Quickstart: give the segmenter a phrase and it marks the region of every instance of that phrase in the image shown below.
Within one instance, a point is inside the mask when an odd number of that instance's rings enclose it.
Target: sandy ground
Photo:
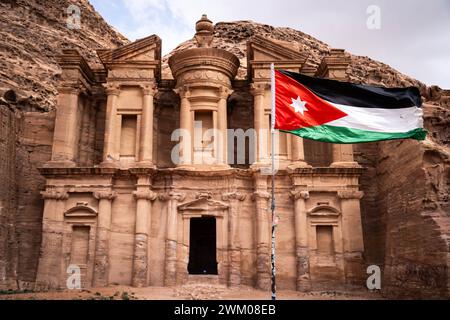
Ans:
[[[184,286],[171,288],[163,287],[156,287],[136,288],[125,286],[113,286],[105,288],[91,288],[88,290],[72,290],[41,292],[18,292],[14,293],[4,292],[0,292],[0,300],[14,300],[18,299],[33,300],[270,300],[270,293],[262,291],[256,290],[250,287],[242,287],[238,289],[231,289],[224,286],[204,284],[189,284]],[[349,293],[331,292],[317,292],[303,293],[295,291],[280,290],[276,293],[279,300],[343,300],[358,299],[362,300],[373,299],[382,299],[378,293],[366,292],[347,294]]]

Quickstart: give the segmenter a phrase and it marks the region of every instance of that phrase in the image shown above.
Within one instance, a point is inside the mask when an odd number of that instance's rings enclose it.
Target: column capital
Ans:
[[[211,199],[213,195],[212,194],[211,192],[207,191],[205,192],[198,192],[195,197],[197,199]]]
[[[174,92],[178,94],[179,95],[181,99],[189,98],[191,95],[190,87],[186,85],[179,87],[175,89],[174,88]]]
[[[86,91],[86,89],[79,83],[66,83],[61,86],[58,87],[57,90],[59,94],[65,94],[78,95],[84,91]]]
[[[41,194],[42,198],[46,200],[48,199],[51,200],[66,200],[69,198],[69,194],[67,192],[63,191],[49,190],[45,190],[47,191],[42,191]]]
[[[337,192],[338,197],[341,199],[360,199],[364,196],[364,192],[363,191],[351,190],[341,190]]]
[[[157,196],[157,194],[152,191],[148,190],[149,191],[135,191],[134,190],[133,195],[136,199],[137,200],[141,200],[141,199],[145,200],[152,201],[156,200]]]
[[[297,191],[293,190],[289,193],[291,193],[291,197],[295,200],[301,199],[305,200],[309,199],[310,195],[309,196],[309,191]]]
[[[254,201],[258,199],[258,198],[268,200],[271,198],[271,194],[269,192],[265,191],[257,191],[252,194],[252,200]]]
[[[262,83],[252,83],[250,87],[251,90],[250,90],[253,96],[264,95],[265,91],[271,88],[269,83],[260,82]]]
[[[140,87],[142,91],[143,95],[147,95],[154,96],[156,95],[158,91],[157,86],[155,82],[149,82],[151,83],[146,83],[140,84]]]
[[[246,198],[246,194],[245,194],[235,191],[227,193],[226,193],[222,195],[222,200],[225,201],[235,200],[244,201]]]
[[[231,89],[225,86],[221,86],[220,88],[219,86],[219,95],[220,99],[227,99],[234,91]]]
[[[105,90],[107,95],[109,96],[113,95],[118,96],[120,93],[120,84],[114,83],[106,83],[108,84],[104,84]]]
[[[117,197],[117,193],[114,191],[97,191],[93,193],[94,197],[99,200],[103,200],[104,199],[109,200],[113,200]]]
[[[167,201],[171,200],[182,201],[185,199],[186,195],[182,193],[178,193],[174,191],[169,191],[171,192],[163,193],[162,193],[158,195],[158,199],[161,201]]]

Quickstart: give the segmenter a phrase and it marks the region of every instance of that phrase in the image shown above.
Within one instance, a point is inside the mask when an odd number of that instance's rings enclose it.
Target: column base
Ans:
[[[297,291],[302,292],[310,292],[312,289],[311,282],[309,278],[309,277],[307,278],[298,278],[297,281]]]
[[[257,276],[257,283],[256,288],[260,290],[267,291],[271,289],[271,277],[270,273],[259,273]]]
[[[291,164],[287,166],[287,170],[290,171],[295,171],[296,169],[307,168],[311,168],[313,167],[304,161],[296,161]]]

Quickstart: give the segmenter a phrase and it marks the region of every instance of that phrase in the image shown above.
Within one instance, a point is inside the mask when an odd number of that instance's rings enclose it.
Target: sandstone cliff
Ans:
[[[64,48],[78,48],[94,68],[99,64],[94,49],[117,46],[126,43],[126,39],[107,25],[86,0],[70,1],[65,0],[33,1],[10,0],[0,3],[0,95],[11,88],[16,94],[9,92],[0,104],[2,132],[0,139],[0,179],[7,182],[1,185],[0,219],[0,281],[7,279],[18,280],[19,288],[34,280],[39,252],[42,204],[39,193],[43,186],[43,180],[35,169],[49,159],[51,151],[54,112],[56,101],[56,85],[60,72],[53,57]],[[450,212],[448,191],[450,153],[449,149],[450,135],[449,122],[450,92],[436,87],[427,87],[419,81],[402,74],[387,65],[368,58],[348,54],[352,57],[347,72],[350,81],[385,86],[418,86],[424,98],[425,126],[431,134],[426,142],[398,141],[359,145],[355,147],[355,154],[359,163],[367,169],[360,182],[365,195],[361,203],[367,264],[380,264],[384,268],[383,287],[385,293],[394,296],[447,296],[449,282]],[[244,79],[246,75],[246,41],[255,34],[272,38],[287,46],[310,53],[308,64],[317,66],[330,49],[328,45],[301,32],[288,28],[278,28],[249,21],[216,23],[214,46],[233,52],[242,61],[237,78]],[[73,2],[81,8],[81,30],[71,30],[66,27],[66,7]],[[173,52],[195,46],[193,40],[187,40],[163,59],[163,78],[172,78],[166,61]]]
[[[55,97],[57,93],[55,86],[60,73],[54,56],[60,53],[63,48],[77,48],[94,67],[100,63],[95,52],[96,49],[114,47],[125,44],[129,41],[118,32],[111,28],[86,0],[8,0],[0,2],[0,92],[13,88],[19,97],[19,106],[30,108],[48,110],[54,108],[56,102]],[[67,8],[72,4],[80,7],[80,29],[68,29],[67,24]]]
[[[54,122],[54,113],[57,91],[56,86],[60,73],[55,57],[64,48],[77,48],[88,60],[93,67],[99,64],[95,49],[115,47],[127,43],[127,39],[111,28],[86,0],[26,0],[7,0],[0,2],[0,175],[0,243],[0,288],[26,288],[29,282],[34,281],[39,253],[41,238],[41,227],[43,203],[39,193],[43,188],[45,181],[36,169],[50,159]],[[67,29],[67,9],[70,4],[76,4],[81,10],[81,29]]]

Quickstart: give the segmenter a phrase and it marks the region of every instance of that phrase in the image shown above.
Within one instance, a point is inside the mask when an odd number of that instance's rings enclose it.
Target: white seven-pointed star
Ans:
[[[290,98],[292,99],[292,104],[289,105],[294,108],[296,113],[300,112],[303,116],[304,114],[304,112],[309,110],[306,107],[307,102],[301,100],[301,97],[300,99],[299,95],[297,99]]]

